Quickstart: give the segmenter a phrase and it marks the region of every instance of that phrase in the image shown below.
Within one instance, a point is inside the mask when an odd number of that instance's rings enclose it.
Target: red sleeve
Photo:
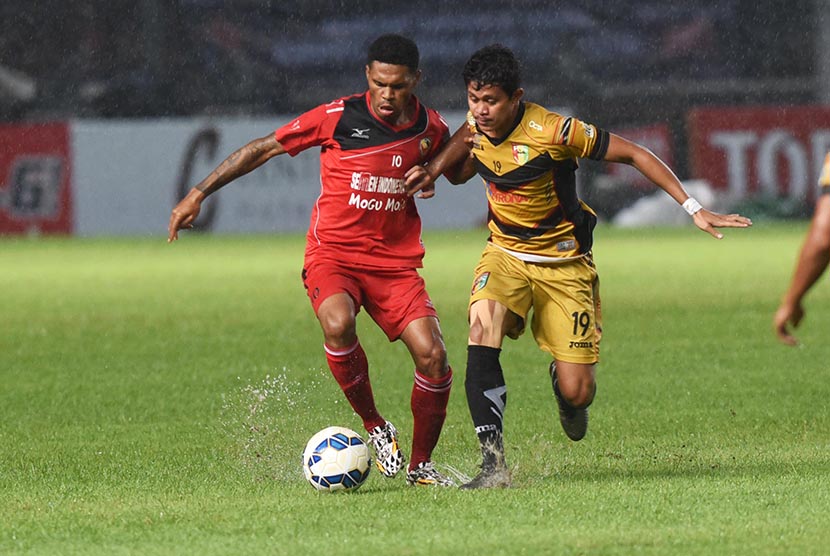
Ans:
[[[332,138],[334,130],[343,110],[343,100],[338,100],[331,103],[319,106],[303,114],[275,131],[275,138],[283,147],[289,155],[293,156],[310,147],[323,145],[326,141]]]
[[[435,134],[440,139],[433,144],[426,158],[429,159],[433,158],[450,139],[449,127],[445,120],[437,111],[430,109],[430,119],[432,127],[435,129]]]

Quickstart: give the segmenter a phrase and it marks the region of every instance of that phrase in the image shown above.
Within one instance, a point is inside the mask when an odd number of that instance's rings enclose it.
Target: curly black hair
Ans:
[[[367,64],[371,65],[373,61],[397,65],[407,66],[413,72],[417,71],[419,66],[419,51],[417,45],[409,38],[396,34],[386,34],[375,39],[369,47],[367,54]]]
[[[466,63],[462,74],[467,87],[472,83],[477,90],[485,86],[497,86],[501,88],[510,96],[520,87],[520,64],[511,49],[499,43],[489,45],[480,49],[473,54]]]

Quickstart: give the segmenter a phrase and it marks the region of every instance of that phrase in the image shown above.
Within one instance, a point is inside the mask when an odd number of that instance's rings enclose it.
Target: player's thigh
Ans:
[[[361,279],[364,295],[364,307],[376,323],[385,333],[390,341],[398,339],[404,332],[409,324],[418,319],[430,317],[437,319],[437,313],[426,289],[424,281],[415,268],[400,270],[363,272]]]
[[[505,334],[515,338],[522,332],[525,320],[532,305],[531,280],[527,273],[527,264],[496,248],[488,245],[485,249],[475,269],[469,304],[470,336],[471,342],[498,348]],[[492,345],[494,337],[498,337],[498,345]]]
[[[534,312],[531,325],[534,336],[540,348],[550,353],[555,360],[583,364],[594,364],[598,357],[597,335],[595,324],[594,286],[597,273],[590,262],[583,259],[552,265],[538,265],[533,282],[533,300]]]
[[[469,322],[470,326],[469,337],[470,344],[497,348],[501,348],[504,337],[509,336],[515,339],[520,335],[524,327],[524,320],[501,303],[492,299],[480,299],[473,302],[469,309]]]
[[[302,280],[315,314],[319,314],[319,309],[323,302],[333,295],[344,293],[351,297],[354,303],[356,313],[362,304],[363,298],[359,276],[355,275],[350,269],[328,262],[308,262],[302,271]]]

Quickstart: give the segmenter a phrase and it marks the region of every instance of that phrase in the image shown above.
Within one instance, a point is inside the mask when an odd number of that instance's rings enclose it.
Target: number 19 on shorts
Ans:
[[[587,333],[591,323],[591,319],[589,313],[586,311],[580,312],[576,311],[571,314],[573,321],[573,336],[579,335],[584,337]]]

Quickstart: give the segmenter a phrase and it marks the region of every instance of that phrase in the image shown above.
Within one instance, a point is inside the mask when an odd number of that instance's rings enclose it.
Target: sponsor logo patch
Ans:
[[[590,124],[583,123],[584,132],[585,136],[589,138],[593,138],[594,136],[594,130],[593,126],[589,125]]]
[[[485,272],[475,278],[471,291],[471,295],[477,292],[482,290],[486,285],[489,279],[490,274],[489,272]]]
[[[567,240],[556,243],[556,250],[559,252],[565,252],[574,250],[576,246],[575,244],[575,240]]]
[[[569,348],[573,349],[584,348],[592,348],[593,346],[593,342],[589,341],[570,341],[569,344]]]
[[[430,138],[425,138],[420,141],[419,145],[419,149],[420,153],[422,156],[426,154],[429,150],[432,144],[432,142]]]
[[[368,131],[369,132],[371,128],[361,129],[357,128],[353,128],[350,137],[355,138],[367,140],[369,139]]]

